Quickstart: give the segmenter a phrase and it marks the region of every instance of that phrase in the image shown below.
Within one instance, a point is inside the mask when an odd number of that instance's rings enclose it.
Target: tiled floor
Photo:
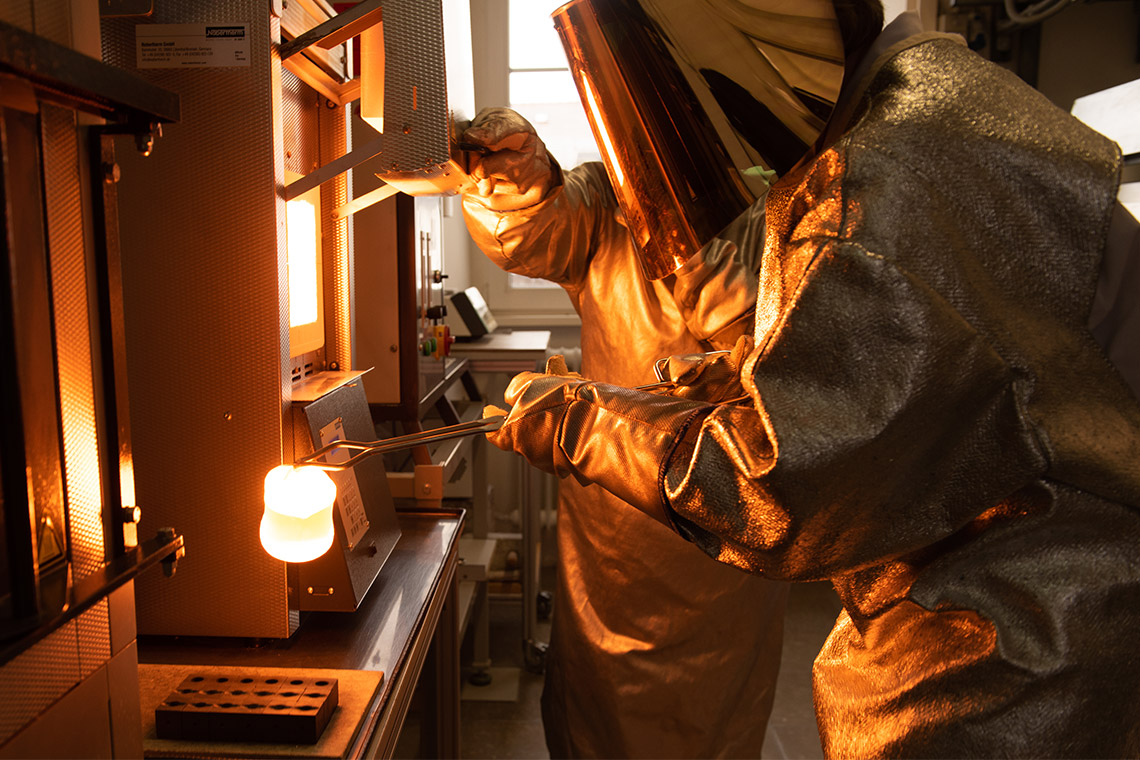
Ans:
[[[522,634],[522,607],[520,603],[499,602],[491,604],[491,657],[493,666],[518,670],[518,699],[514,702],[462,700],[460,708],[461,725],[460,748],[464,758],[484,760],[549,758],[543,732],[540,707],[543,678],[541,673],[529,672],[524,666],[524,652]],[[537,634],[540,641],[549,640],[549,623],[538,625]]]
[[[464,759],[548,759],[542,728],[539,703],[543,676],[523,670],[521,604],[501,602],[491,605],[491,654],[495,667],[519,668],[518,700],[514,702],[464,700],[461,705],[461,748]],[[827,635],[839,609],[839,602],[828,584],[815,583],[793,585],[785,627],[785,639],[781,673],[778,680],[775,704],[764,749],[764,757],[773,760],[814,760],[822,757],[812,706],[810,678],[811,663]],[[548,628],[540,625],[539,634],[545,638]]]
[[[823,759],[811,695],[811,665],[840,611],[840,603],[829,583],[792,584],[785,624],[785,633],[780,675],[777,682],[776,697],[765,740],[764,757],[776,760],[810,760]]]

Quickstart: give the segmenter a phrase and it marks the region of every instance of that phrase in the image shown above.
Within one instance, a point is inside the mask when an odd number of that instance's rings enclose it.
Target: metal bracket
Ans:
[[[180,116],[180,101],[178,95],[148,82],[129,72],[119,69],[6,23],[0,21],[0,72],[11,72],[29,81],[35,89],[38,98],[113,120],[123,118],[132,124],[179,121]]]
[[[328,49],[344,42],[381,21],[383,0],[365,0],[292,40],[282,44],[279,50],[281,59],[285,60],[313,45]]]
[[[414,499],[419,507],[435,507],[440,505],[443,497],[444,465],[439,464],[416,465],[413,473],[387,473],[390,490],[393,497],[399,499]]]
[[[119,588],[156,564],[162,563],[167,576],[172,575],[177,561],[185,553],[183,536],[171,528],[165,528],[156,537],[113,559],[101,568],[74,582],[67,591],[67,602],[62,611],[50,616],[27,621],[23,630],[4,630],[6,641],[0,645],[0,664],[7,662],[20,653],[88,610]],[[21,624],[17,622],[13,628]]]
[[[291,200],[349,170],[381,153],[383,148],[383,137],[378,137],[333,160],[314,171],[293,181],[285,187],[285,200]]]
[[[338,105],[342,106],[360,98],[361,80],[357,78],[338,81],[323,71],[318,65],[299,53],[314,46],[328,50],[353,38],[382,22],[382,0],[366,0],[288,41],[282,43],[278,50],[283,66],[307,84]]]

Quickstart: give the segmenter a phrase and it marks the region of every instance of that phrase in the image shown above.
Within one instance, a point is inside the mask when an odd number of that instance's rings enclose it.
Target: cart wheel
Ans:
[[[530,672],[536,673],[540,673],[544,671],[548,644],[544,642],[537,642],[533,640],[528,640],[525,644],[525,649],[524,656],[526,669]]]
[[[552,614],[553,602],[553,597],[551,592],[543,590],[539,592],[537,596],[537,607],[536,611],[538,619],[543,620],[549,620]]]

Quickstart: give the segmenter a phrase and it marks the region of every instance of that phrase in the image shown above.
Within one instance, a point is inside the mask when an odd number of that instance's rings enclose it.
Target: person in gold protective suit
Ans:
[[[557,584],[542,703],[546,740],[552,757],[759,757],[779,666],[787,584],[769,581],[711,561],[694,546],[679,546],[669,530],[599,487],[568,481],[559,485]],[[466,225],[484,254],[505,270],[558,283],[566,290],[581,318],[582,372],[590,378],[632,386],[655,382],[653,363],[660,356],[732,348],[740,336],[751,331],[756,294],[756,261],[752,244],[741,249],[725,240],[713,241],[670,279],[647,281],[603,167],[596,161],[563,171],[525,118],[505,107],[482,110],[461,139],[490,152],[473,158],[468,171],[480,182],[463,200]],[[763,229],[762,203],[755,205],[736,225],[743,239],[759,239]]]
[[[527,372],[508,386],[509,417],[489,439],[550,472],[602,486],[720,561],[772,579],[829,579],[844,607],[814,666],[813,685],[821,739],[828,757],[1140,757],[1140,657],[1134,639],[1140,623],[1140,403],[1095,338],[1113,333],[1110,313],[1135,313],[1135,297],[1104,283],[1113,241],[1137,241],[1135,222],[1117,203],[1120,148],[1065,113],[1015,76],[975,55],[955,36],[923,32],[914,14],[903,14],[861,49],[848,45],[842,89],[828,120],[798,163],[788,162],[768,194],[756,327],[740,377],[748,402],[714,405],[567,376]],[[1100,304],[1113,294],[1132,303]]]

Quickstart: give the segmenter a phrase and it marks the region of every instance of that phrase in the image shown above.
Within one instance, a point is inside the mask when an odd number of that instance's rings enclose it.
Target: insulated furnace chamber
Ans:
[[[319,0],[209,2],[205,0],[155,0],[150,16],[103,19],[104,58],[181,96],[183,119],[164,132],[161,149],[146,161],[124,157],[119,209],[132,223],[123,229],[124,299],[139,501],[164,505],[143,515],[143,531],[175,523],[190,547],[174,582],[138,584],[140,634],[278,638],[291,636],[306,609],[353,610],[370,586],[398,536],[398,525],[379,456],[357,467],[368,531],[351,537],[342,505],[330,567],[336,582],[312,581],[313,568],[269,557],[259,543],[263,480],[269,469],[310,453],[321,427],[341,419],[349,439],[375,439],[363,389],[397,382],[397,374],[385,367],[355,366],[357,300],[372,296],[357,287],[350,179],[341,167],[354,151],[352,116],[361,90],[349,50],[361,28],[382,29],[385,133],[368,137],[391,171],[429,173],[450,162],[450,119],[444,73],[443,14],[440,0],[407,0],[329,5]],[[396,263],[408,232],[373,240],[367,255]],[[324,47],[300,44],[344,15],[359,20]],[[393,356],[420,348],[395,342]],[[316,425],[321,406],[336,412]]]

